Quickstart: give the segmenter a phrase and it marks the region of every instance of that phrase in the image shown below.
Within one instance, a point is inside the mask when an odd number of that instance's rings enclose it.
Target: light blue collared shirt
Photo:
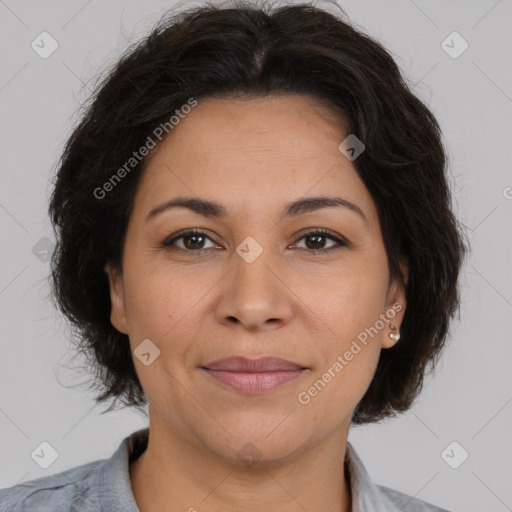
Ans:
[[[139,512],[132,490],[129,472],[130,462],[138,457],[147,447],[149,428],[145,428],[135,432],[123,439],[114,454],[108,459],[94,461],[56,474],[43,477],[0,490],[0,512]],[[347,441],[346,458],[350,479],[353,504],[352,512],[449,512],[445,510],[392,489],[374,484],[351,444]]]

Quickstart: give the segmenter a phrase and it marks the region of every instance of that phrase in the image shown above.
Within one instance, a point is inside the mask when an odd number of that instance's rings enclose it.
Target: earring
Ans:
[[[397,333],[391,332],[390,334],[389,332],[389,337],[397,341],[400,339],[400,334],[398,331]],[[394,331],[398,330],[397,329],[396,325],[390,324],[390,328]]]

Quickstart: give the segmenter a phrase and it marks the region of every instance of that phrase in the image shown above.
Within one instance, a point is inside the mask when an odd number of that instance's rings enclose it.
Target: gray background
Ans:
[[[512,179],[510,151],[512,140],[512,1],[485,1],[349,1],[340,2],[355,24],[380,41],[392,52],[405,75],[416,85],[415,91],[437,114],[450,152],[452,181],[458,215],[469,231],[473,251],[462,275],[462,317],[453,324],[453,336],[441,362],[411,412],[380,425],[353,428],[349,437],[375,481],[454,511],[512,511],[512,383],[511,376],[512,346],[510,334],[512,303],[511,245]],[[52,170],[73,124],[77,109],[89,93],[95,73],[118,58],[121,51],[148,31],[164,10],[177,4],[170,1],[0,1],[1,64],[0,68],[1,152],[0,224],[1,230],[0,273],[1,356],[0,361],[0,487],[6,487],[111,455],[123,437],[147,424],[144,415],[130,411],[101,414],[102,407],[94,405],[91,392],[68,386],[84,378],[61,364],[72,365],[65,325],[48,301],[48,263],[44,261],[45,238],[53,239],[46,212]],[[44,471],[29,456],[41,441],[48,441],[60,455],[53,465]],[[43,30],[49,32],[60,46],[48,59],[42,59],[30,46]],[[457,441],[470,455],[458,469],[452,469],[440,455],[451,442]],[[458,58],[450,57],[440,44],[455,30],[470,44]],[[460,456],[460,448],[450,453],[453,461]],[[460,49],[460,41],[453,42],[454,50]]]

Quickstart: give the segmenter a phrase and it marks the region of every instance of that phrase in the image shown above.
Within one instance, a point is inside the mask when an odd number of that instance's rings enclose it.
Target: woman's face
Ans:
[[[381,349],[394,345],[389,324],[400,326],[405,304],[403,289],[394,281],[390,287],[386,255],[375,205],[352,163],[338,148],[348,134],[341,133],[321,105],[308,98],[293,96],[252,100],[200,100],[153,152],[138,190],[125,241],[121,274],[109,268],[113,326],[128,334],[137,373],[151,404],[150,418],[172,434],[235,462],[250,441],[263,460],[279,460],[333,437],[343,439],[348,433],[352,412],[372,381]],[[240,390],[220,381],[207,368],[212,361],[236,356],[248,358],[275,357],[293,362],[306,370],[283,374],[295,377],[270,390],[243,388],[258,378],[239,375]],[[224,210],[223,216],[163,205],[179,196],[216,203]],[[341,198],[346,205],[293,208],[287,212],[288,204],[318,197]],[[181,238],[175,235],[191,227],[205,233]]]

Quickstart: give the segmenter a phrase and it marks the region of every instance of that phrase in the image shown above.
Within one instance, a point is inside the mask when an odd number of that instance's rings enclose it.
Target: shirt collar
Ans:
[[[132,490],[129,469],[130,462],[143,452],[146,448],[150,429],[146,427],[135,432],[124,438],[111,458],[106,460],[98,473],[97,487],[99,490],[99,502],[101,505],[101,512],[140,512],[137,506]]]
[[[352,512],[398,512],[399,510],[396,504],[389,500],[388,498],[371,479],[364,465],[351,444],[348,441],[346,447],[345,462],[348,466],[352,499]]]
[[[99,500],[102,512],[140,512],[136,504],[131,485],[129,470],[130,462],[138,457],[147,447],[149,428],[145,427],[131,434],[124,439],[110,459],[106,460],[98,473],[97,487],[99,491]],[[346,443],[345,463],[347,467],[352,497],[352,512],[394,512],[399,510],[396,505],[389,500],[371,480],[367,471],[351,443]]]

